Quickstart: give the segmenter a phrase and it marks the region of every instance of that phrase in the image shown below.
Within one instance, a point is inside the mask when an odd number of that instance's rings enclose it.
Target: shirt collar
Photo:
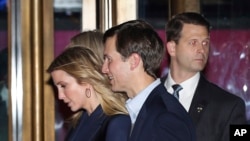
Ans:
[[[133,99],[128,99],[126,102],[126,107],[128,111],[131,118],[132,124],[134,123],[142,106],[151,92],[155,87],[161,83],[160,80],[161,79],[157,79],[153,82],[143,90],[136,95]]]
[[[179,84],[185,89],[186,88],[190,88],[195,89],[198,83],[200,76],[200,72],[197,72],[195,75],[190,78],[186,80]],[[169,93],[173,93],[174,89],[173,91],[172,85],[176,84],[176,83],[171,76],[171,71],[169,71],[167,78],[164,84],[167,89],[167,90]]]

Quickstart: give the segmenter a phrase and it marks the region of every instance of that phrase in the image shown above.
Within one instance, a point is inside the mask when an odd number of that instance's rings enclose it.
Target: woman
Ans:
[[[70,42],[68,46],[66,47],[69,47],[73,45],[77,45],[84,46],[90,48],[93,52],[97,53],[98,56],[102,58],[103,58],[103,54],[104,46],[102,41],[103,37],[103,33],[98,30],[87,30],[82,32],[81,32],[77,34],[70,39]]]
[[[102,61],[98,55],[88,48],[81,46],[72,46],[63,51],[63,53],[61,54],[52,62],[47,71],[51,74],[53,81],[58,91],[58,98],[68,105],[75,114],[72,119],[73,127],[68,136],[66,140],[73,141],[79,140],[90,141],[127,141],[130,131],[131,122],[125,107],[126,96],[120,93],[115,93],[111,91],[109,82],[107,78],[103,75],[101,71]]]

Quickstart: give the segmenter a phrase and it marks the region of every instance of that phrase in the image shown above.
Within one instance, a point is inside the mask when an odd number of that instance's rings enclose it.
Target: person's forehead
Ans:
[[[190,37],[194,36],[201,37],[205,36],[208,37],[209,35],[208,30],[207,32],[206,27],[200,25],[188,24],[184,24],[183,28],[180,35],[182,36],[180,37]]]
[[[106,53],[111,52],[116,50],[116,37],[114,36],[110,37],[106,40],[106,41],[104,45],[104,53]]]

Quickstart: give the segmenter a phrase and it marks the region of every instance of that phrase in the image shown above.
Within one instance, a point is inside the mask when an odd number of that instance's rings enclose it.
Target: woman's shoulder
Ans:
[[[123,141],[127,141],[130,133],[131,127],[131,121],[129,115],[119,114],[117,115],[111,116],[110,119],[107,129],[106,134],[106,140],[109,141],[118,141],[116,140]]]
[[[129,116],[130,115],[120,114],[116,114],[118,115],[113,115],[109,117],[109,126],[116,126],[127,125],[131,125],[131,120]]]
[[[102,126],[103,127],[109,127],[107,128],[111,127],[123,125],[129,125],[131,124],[131,120],[129,115],[123,114],[115,114],[117,115],[113,115],[107,116],[105,120],[103,121]]]
[[[122,114],[118,114],[116,115],[108,116],[105,121],[104,121],[100,130],[99,129],[99,133],[96,137],[95,141],[99,141],[101,138],[101,140],[105,139],[107,141],[118,141],[116,140],[123,141],[127,141],[129,133],[130,133],[131,125],[131,123],[129,115]]]

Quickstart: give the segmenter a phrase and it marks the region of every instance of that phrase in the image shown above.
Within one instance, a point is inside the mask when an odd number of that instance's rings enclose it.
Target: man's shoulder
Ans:
[[[180,103],[174,96],[167,92],[167,91],[163,83],[159,84],[152,92],[152,93],[156,93],[155,98],[153,99],[151,104],[154,103],[157,105],[161,106],[162,108],[166,109],[167,112],[181,112],[179,111],[186,113],[185,109],[183,107]]]
[[[125,114],[115,114],[117,115],[113,115],[109,117],[110,122],[115,124],[116,123],[123,123],[121,122],[126,123],[131,123],[130,116]]]
[[[169,104],[165,102],[171,101],[175,101],[173,102],[179,103],[173,95],[169,94],[169,93],[166,89],[164,85],[164,83],[160,83],[157,87],[154,88],[150,95],[153,94],[151,95],[155,95],[155,101],[163,101],[164,105],[168,105]]]
[[[209,97],[214,100],[222,100],[222,98],[224,102],[240,101],[240,102],[244,103],[243,99],[237,95],[219,86],[213,82],[211,82],[203,77],[203,79],[201,76],[201,78],[203,82],[199,82],[205,84],[205,88],[204,86],[202,86],[199,87],[199,84],[198,85],[199,88],[198,88],[196,89],[200,89],[199,92],[202,89],[203,89],[204,93],[206,93],[210,95]]]
[[[216,93],[222,95],[226,97],[233,98],[239,97],[238,96],[234,94],[231,92],[230,92],[227,90],[223,88],[212,82],[209,82],[209,86],[210,90],[214,92],[216,95]]]

